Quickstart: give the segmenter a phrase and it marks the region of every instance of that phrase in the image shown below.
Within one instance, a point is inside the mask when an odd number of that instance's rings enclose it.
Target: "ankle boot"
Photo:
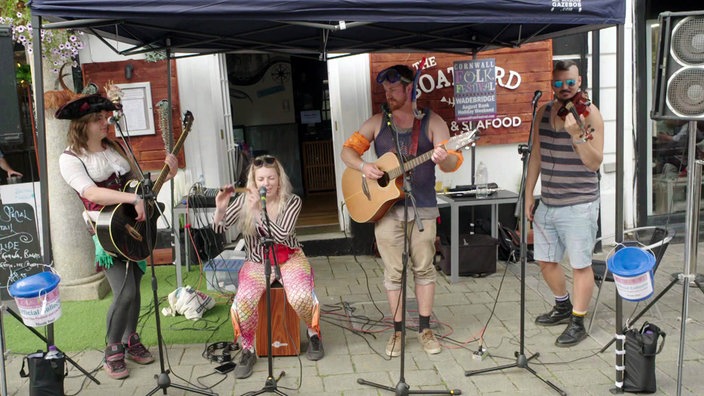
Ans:
[[[567,347],[575,345],[585,339],[587,335],[586,330],[584,326],[584,316],[579,316],[571,315],[569,324],[565,330],[556,340],[555,345],[559,347]]]
[[[536,318],[535,323],[542,326],[554,326],[560,324],[567,323],[572,315],[572,305],[569,299],[568,300],[557,302],[555,306],[548,312],[540,315]]]

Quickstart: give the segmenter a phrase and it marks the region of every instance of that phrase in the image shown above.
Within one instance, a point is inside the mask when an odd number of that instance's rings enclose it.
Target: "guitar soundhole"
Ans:
[[[377,184],[381,187],[386,187],[389,183],[389,177],[388,173],[385,172],[383,176],[377,180]]]

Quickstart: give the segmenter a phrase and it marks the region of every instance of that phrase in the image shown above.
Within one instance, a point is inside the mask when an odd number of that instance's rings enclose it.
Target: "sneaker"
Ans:
[[[569,325],[567,327],[559,337],[555,340],[555,345],[559,347],[568,347],[576,345],[586,338],[587,336],[586,330],[584,326],[584,317],[579,317],[572,315],[569,321]]]
[[[388,341],[386,347],[386,354],[391,357],[395,357],[400,355],[401,351],[401,347],[402,333],[399,331],[395,331],[391,336]]]
[[[153,356],[149,351],[141,342],[138,333],[133,333],[129,338],[127,344],[125,345],[126,357],[131,360],[139,364],[147,364],[151,363],[155,360]]]
[[[309,339],[306,355],[307,359],[313,361],[321,360],[324,356],[324,349],[319,335],[313,334]]]
[[[431,329],[428,328],[423,330],[422,332],[418,333],[418,339],[426,353],[431,354],[437,354],[441,352],[441,346]]]
[[[125,363],[124,346],[120,343],[107,345],[105,352],[105,359],[103,366],[108,376],[114,379],[123,379],[129,376],[129,372]]]
[[[234,375],[236,379],[241,379],[247,378],[251,376],[253,372],[253,368],[255,364],[257,359],[256,355],[253,350],[247,349],[242,349],[240,360],[234,370]]]
[[[572,314],[572,305],[569,301],[558,303],[549,312],[539,315],[535,320],[535,324],[543,326],[553,326],[561,324],[568,323]]]

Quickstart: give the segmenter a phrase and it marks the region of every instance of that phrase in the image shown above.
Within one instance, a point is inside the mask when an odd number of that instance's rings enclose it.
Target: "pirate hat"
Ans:
[[[112,111],[121,109],[121,104],[116,104],[99,94],[94,94],[92,95],[84,96],[66,103],[56,111],[55,116],[58,119],[78,119],[88,114],[103,111]]]

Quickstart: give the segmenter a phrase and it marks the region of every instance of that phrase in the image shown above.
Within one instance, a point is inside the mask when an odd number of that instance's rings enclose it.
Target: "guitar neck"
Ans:
[[[433,151],[433,149],[423,154],[405,162],[404,167],[406,171],[409,171],[420,165],[425,162],[431,159]],[[401,167],[397,167],[388,171],[389,179],[395,179],[403,174]]]
[[[158,195],[159,191],[166,179],[170,170],[169,165],[165,164],[156,180],[152,189],[154,196]],[[190,125],[181,135],[178,140],[175,144],[170,154],[176,155],[181,149],[190,130]]]

